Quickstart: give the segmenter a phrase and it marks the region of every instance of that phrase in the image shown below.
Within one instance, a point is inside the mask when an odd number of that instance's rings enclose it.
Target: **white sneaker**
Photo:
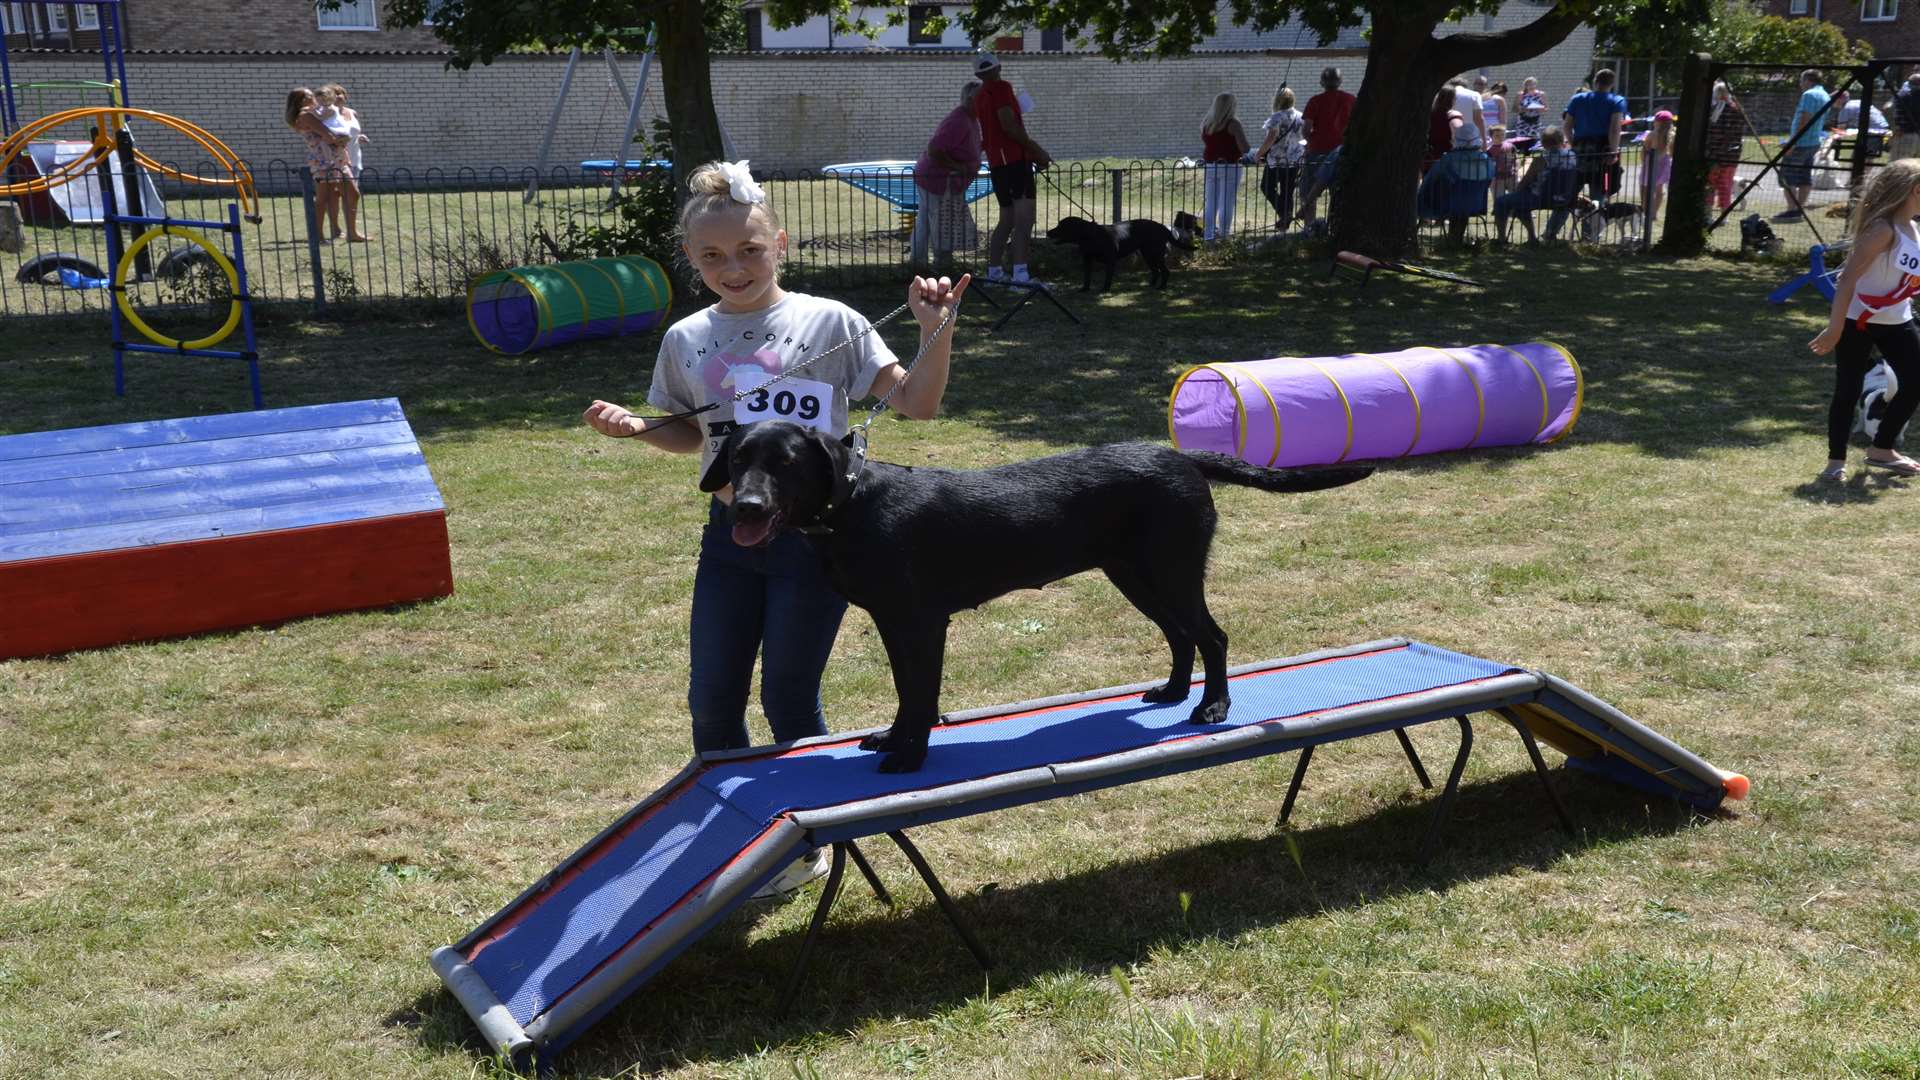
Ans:
[[[1010,284],[1042,289],[1048,288],[1043,281],[1032,277],[1029,273],[1016,271],[1010,280]]]
[[[993,266],[988,269],[985,280],[990,283],[998,283],[1002,284],[1006,283],[1010,280],[1004,267],[998,266]]]
[[[831,868],[831,850],[823,847],[803,855],[791,863],[772,879],[751,895],[750,899],[771,899],[788,897],[811,881],[827,876]]]

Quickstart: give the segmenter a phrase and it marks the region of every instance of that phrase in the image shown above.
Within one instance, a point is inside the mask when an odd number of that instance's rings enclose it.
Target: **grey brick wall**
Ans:
[[[466,72],[447,69],[439,56],[353,54],[258,56],[136,53],[129,58],[131,103],[190,119],[213,132],[249,161],[301,160],[301,144],[281,116],[288,88],[337,81],[347,86],[371,139],[366,162],[381,169],[520,169],[533,161],[561,79],[564,56],[511,56]],[[739,54],[714,57],[712,78],[718,113],[737,153],[763,168],[791,170],[844,161],[915,157],[971,72],[964,55],[870,54]],[[1029,127],[1053,155],[1070,158],[1198,155],[1201,119],[1217,91],[1237,93],[1245,120],[1256,125],[1283,77],[1305,97],[1325,64],[1341,69],[1349,89],[1358,89],[1365,57],[1355,52],[1207,52],[1175,60],[1122,63],[1084,54],[1007,54],[1005,76],[1037,102]],[[585,57],[556,138],[553,163],[613,156],[625,113],[597,57]],[[1584,29],[1544,57],[1490,73],[1517,86],[1523,75],[1536,75],[1557,109],[1588,71],[1593,35]],[[17,57],[15,80],[94,77],[94,59],[41,53]],[[147,151],[161,158],[198,161],[200,153],[156,133],[138,132]],[[664,112],[657,71],[646,89],[645,118]],[[628,82],[638,73],[638,58],[625,57]]]

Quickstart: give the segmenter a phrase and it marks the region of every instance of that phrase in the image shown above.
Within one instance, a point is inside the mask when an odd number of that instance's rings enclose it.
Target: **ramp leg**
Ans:
[[[1283,825],[1287,823],[1296,798],[1310,763],[1314,749],[1313,745],[1302,748],[1276,824]]]
[[[1571,837],[1578,836],[1572,821],[1562,801],[1552,785],[1547,767],[1540,752],[1534,735],[1522,720],[1512,714],[1510,710],[1502,709],[1499,714],[1515,727],[1521,737],[1544,790],[1564,831]]]
[[[1423,864],[1429,860],[1437,846],[1440,834],[1456,792],[1473,744],[1473,731],[1468,717],[1463,714],[1455,717],[1461,731],[1461,742],[1447,782],[1440,797],[1418,855],[1418,861]]]
[[[1416,750],[1412,744],[1404,728],[1395,728],[1395,734],[1413,769],[1423,788],[1430,790],[1433,786],[1431,781]]]
[[[887,834],[905,854],[928,886],[934,897],[971,953],[982,968],[990,970],[993,964],[989,955],[962,920],[955,905],[923,856],[901,830],[892,830]]]
[[[878,898],[886,906],[893,907],[895,902],[874,871],[862,852],[852,840],[835,843],[836,848],[843,846]]]
[[[837,897],[845,868],[846,852],[842,844],[834,844],[831,868],[806,935],[801,945],[800,955],[786,989],[777,1007],[777,1015],[786,1015],[797,995],[820,931]]]

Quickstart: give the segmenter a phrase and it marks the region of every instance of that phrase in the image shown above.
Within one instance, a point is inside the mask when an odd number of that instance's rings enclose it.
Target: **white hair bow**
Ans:
[[[719,162],[717,167],[722,176],[727,180],[730,186],[730,194],[733,201],[749,205],[766,202],[766,195],[763,189],[754,181],[748,168],[749,162],[744,159],[738,162]]]

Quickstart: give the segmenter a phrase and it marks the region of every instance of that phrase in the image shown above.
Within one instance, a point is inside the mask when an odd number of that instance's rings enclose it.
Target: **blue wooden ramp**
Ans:
[[[949,715],[934,729],[925,768],[904,776],[877,772],[878,754],[858,749],[861,731],[701,757],[457,944],[434,951],[431,963],[495,1049],[549,1055],[570,1042],[800,854],[812,848],[930,823],[1265,755],[1301,750],[1288,810],[1315,745],[1454,719],[1464,735],[1446,795],[1456,788],[1472,740],[1467,714],[1491,711],[1518,730],[1544,778],[1535,736],[1568,754],[1570,763],[1707,809],[1746,794],[1746,778],[1720,770],[1577,688],[1545,675],[1408,640],[1387,640],[1234,669],[1231,720],[1202,727],[1186,723],[1201,687],[1182,703],[1149,705],[1138,699],[1147,683]]]

